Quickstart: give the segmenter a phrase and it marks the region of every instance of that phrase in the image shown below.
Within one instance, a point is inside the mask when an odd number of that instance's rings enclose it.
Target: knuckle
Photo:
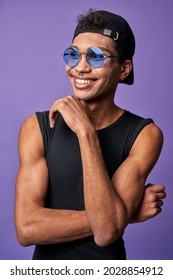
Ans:
[[[153,216],[157,215],[160,211],[161,210],[157,207],[153,208],[151,211],[151,215]]]
[[[154,209],[158,207],[158,203],[156,202],[157,201],[153,202],[153,205]]]
[[[66,105],[67,101],[66,103],[66,100],[62,100],[62,102],[61,100],[57,107],[60,109],[64,109]]]
[[[147,219],[149,219],[157,215],[159,212],[158,208],[152,208],[148,209],[148,211],[146,215],[147,217]]]
[[[156,194],[150,191],[149,193],[148,191],[148,199],[151,201],[156,201],[157,197]]]
[[[148,186],[145,190],[145,191],[147,194],[151,193],[151,188],[149,187]]]
[[[154,208],[152,211],[152,215],[155,216],[159,213],[160,213],[160,209],[158,208]]]
[[[63,100],[70,101],[74,98],[70,95],[69,95]]]

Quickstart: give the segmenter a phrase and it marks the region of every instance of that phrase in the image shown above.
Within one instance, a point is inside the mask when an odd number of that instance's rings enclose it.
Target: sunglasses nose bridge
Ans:
[[[89,69],[87,68],[91,69],[91,67],[88,63],[87,58],[87,52],[83,52],[79,53],[80,55],[78,64],[76,66],[78,72],[83,72],[85,69],[85,71]]]

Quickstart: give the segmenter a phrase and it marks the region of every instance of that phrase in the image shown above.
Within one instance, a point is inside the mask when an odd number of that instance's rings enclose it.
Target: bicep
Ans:
[[[125,161],[121,165],[114,175],[112,181],[113,186],[121,198],[126,208],[128,220],[132,217],[140,202],[142,198],[144,189],[144,185],[147,177],[157,161],[160,154],[163,142],[163,137],[162,133],[159,128],[158,128],[153,124],[149,124],[141,131],[133,145],[129,155]]]
[[[35,207],[39,207],[44,205],[45,197],[47,192],[48,180],[48,173],[46,161],[44,155],[43,143],[38,123],[36,116],[32,116],[24,123],[21,129],[19,137],[19,151],[20,165],[16,181],[15,211],[15,216],[19,218],[30,214]]]
[[[48,180],[48,173],[46,163],[41,158],[40,160],[36,162],[31,165],[23,163],[20,164],[20,166],[17,177],[16,184],[16,197],[18,201],[22,200],[26,203],[30,203],[34,204],[35,203],[41,206],[42,205],[43,207],[45,198],[47,192]]]

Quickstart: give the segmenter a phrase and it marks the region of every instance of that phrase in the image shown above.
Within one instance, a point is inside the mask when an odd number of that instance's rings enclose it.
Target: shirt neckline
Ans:
[[[110,129],[115,126],[117,126],[120,122],[125,116],[128,112],[129,111],[125,110],[124,111],[120,116],[119,118],[114,121],[114,122],[107,126],[103,128],[97,130],[98,133],[101,133]]]

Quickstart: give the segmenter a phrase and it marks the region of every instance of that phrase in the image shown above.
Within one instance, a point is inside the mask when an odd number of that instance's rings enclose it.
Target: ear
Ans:
[[[119,78],[119,80],[123,80],[122,81],[128,76],[132,69],[132,64],[131,60],[127,60],[121,65],[122,67]]]

